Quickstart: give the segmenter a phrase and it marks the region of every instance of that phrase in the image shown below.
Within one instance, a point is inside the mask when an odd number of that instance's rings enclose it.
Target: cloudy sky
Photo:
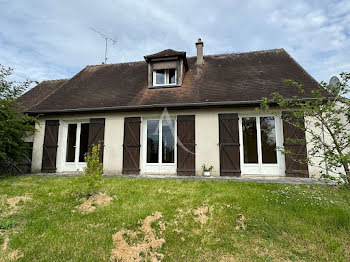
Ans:
[[[312,0],[308,1],[262,0],[245,1],[237,0],[222,1],[204,0],[195,1],[187,0],[166,1],[118,0],[86,0],[82,1],[68,0],[55,1],[51,0],[0,0],[0,64],[15,69],[14,77],[18,80],[30,79],[38,81],[71,77],[87,65],[100,64],[104,59],[104,40],[88,27],[94,27],[118,41],[116,45],[110,46],[108,56],[108,63],[115,63],[142,60],[144,55],[154,53],[167,48],[184,51],[190,56],[195,54],[195,42],[200,36],[205,44],[204,54],[216,54],[280,48],[284,48],[305,68],[318,80],[328,81],[330,77],[344,71],[350,72],[350,0],[336,1]]]

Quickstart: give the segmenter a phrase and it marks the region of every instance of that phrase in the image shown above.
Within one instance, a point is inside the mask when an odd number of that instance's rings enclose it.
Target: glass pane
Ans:
[[[66,162],[74,162],[75,160],[75,154],[76,138],[76,134],[77,124],[69,124],[68,126],[67,145],[66,158]]]
[[[175,84],[176,80],[175,79],[175,69],[169,69],[169,84]]]
[[[174,120],[163,120],[162,123],[162,163],[174,163],[174,124],[175,124]]]
[[[84,157],[86,152],[87,154],[88,150],[88,143],[89,127],[89,123],[84,123],[82,124],[81,125],[80,143],[79,161],[80,162],[84,162]]]
[[[276,141],[275,122],[274,117],[261,117],[260,120],[261,137],[262,155],[262,162],[265,163],[277,163],[277,157],[275,147],[276,149]]]
[[[158,163],[159,141],[159,126],[158,128],[159,121],[157,120],[148,120],[147,123],[147,163]]]
[[[254,117],[250,117],[246,118],[242,118],[243,143],[244,153],[244,162],[247,163],[258,163],[257,141],[257,139],[256,118]]]
[[[156,70],[156,84],[165,84],[165,70]]]

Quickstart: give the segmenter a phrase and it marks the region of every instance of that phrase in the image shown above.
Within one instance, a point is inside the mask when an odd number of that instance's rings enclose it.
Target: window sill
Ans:
[[[148,86],[149,89],[157,89],[172,88],[178,88],[182,86],[177,84],[176,84],[173,84],[169,85],[160,85]]]

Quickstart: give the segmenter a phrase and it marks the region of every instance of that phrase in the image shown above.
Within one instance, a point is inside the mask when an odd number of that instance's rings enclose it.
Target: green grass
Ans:
[[[103,180],[101,191],[115,197],[108,206],[100,206],[92,213],[83,215],[74,208],[81,203],[77,197],[77,189],[83,186],[81,178],[15,177],[0,178],[0,241],[6,236],[10,238],[8,251],[0,253],[0,260],[6,261],[8,252],[19,250],[24,256],[17,261],[109,261],[114,246],[112,236],[123,228],[138,231],[136,242],[142,241],[143,235],[139,230],[142,220],[158,211],[164,215],[161,219],[167,227],[161,235],[157,222],[153,226],[158,238],[165,238],[165,243],[157,252],[165,255],[163,261],[279,261],[283,260],[296,261],[350,261],[350,194],[348,190],[323,186],[301,186],[223,181],[191,181],[109,178]],[[205,205],[213,207],[213,211],[207,223],[203,225],[196,221],[192,210]],[[31,200],[19,202],[17,210],[13,211],[6,201],[15,196],[31,196]],[[246,230],[236,230],[239,214],[244,215]],[[179,215],[179,209],[183,209],[183,216]],[[126,242],[133,243],[126,235]]]
[[[18,222],[14,220],[2,219],[4,220],[0,220],[0,230],[6,230],[10,229],[15,226],[18,225]]]

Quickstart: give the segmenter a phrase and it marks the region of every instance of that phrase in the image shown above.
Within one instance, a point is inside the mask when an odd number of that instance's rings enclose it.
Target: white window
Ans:
[[[159,70],[154,70],[153,73],[153,86],[174,85],[176,84],[176,75],[177,77],[176,69],[161,69]]]
[[[148,119],[143,122],[143,150],[142,155],[142,172],[147,173],[161,173],[176,174],[176,123],[175,119],[171,119],[167,120],[163,119]]]
[[[244,116],[240,118],[240,143],[242,174],[261,175],[283,175],[283,167],[282,163],[283,161],[281,152],[275,149],[282,146],[281,125],[279,118],[272,116]]]
[[[84,158],[85,154],[88,150],[89,122],[83,122],[78,121],[76,122],[72,122],[64,123],[64,127],[63,148],[63,152],[62,159],[64,164],[63,171],[73,171],[82,170],[86,165]]]

